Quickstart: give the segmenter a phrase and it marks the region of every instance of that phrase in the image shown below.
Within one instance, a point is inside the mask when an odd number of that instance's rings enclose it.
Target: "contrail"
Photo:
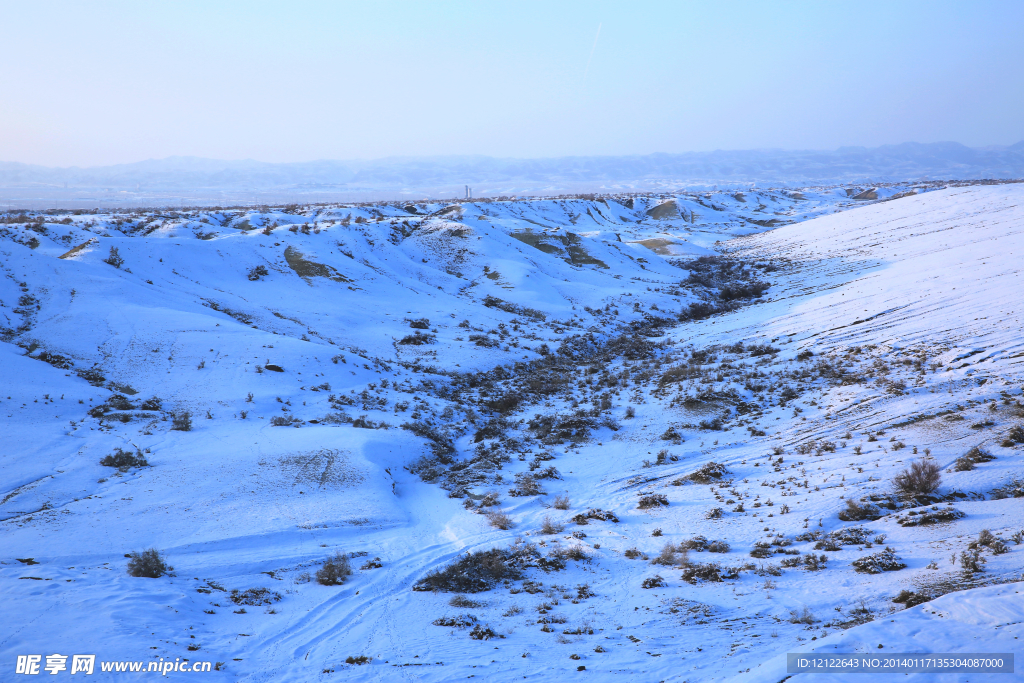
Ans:
[[[602,23],[599,24],[593,45],[589,56],[584,75],[583,80],[581,84],[585,84],[586,78],[589,72],[589,69],[591,62],[599,37]]]

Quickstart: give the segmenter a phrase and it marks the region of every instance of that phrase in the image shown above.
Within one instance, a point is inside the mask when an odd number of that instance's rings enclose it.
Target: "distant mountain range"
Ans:
[[[13,162],[0,162],[0,195],[6,198],[106,196],[123,192],[132,196],[235,197],[256,193],[299,200],[308,196],[357,194],[436,197],[462,196],[466,184],[473,188],[474,196],[593,191],[636,191],[686,188],[855,184],[916,180],[1024,178],[1024,141],[1005,147],[972,148],[956,143],[907,143],[870,148],[848,146],[832,151],[747,150],[625,156],[566,157],[543,159],[503,159],[480,156],[393,158],[365,161],[321,161],[290,163],[268,163],[250,160],[226,161],[192,157],[178,157],[91,168],[53,168]]]

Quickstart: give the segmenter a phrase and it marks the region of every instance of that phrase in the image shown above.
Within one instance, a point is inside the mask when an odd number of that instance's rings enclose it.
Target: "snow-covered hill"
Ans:
[[[781,680],[787,652],[876,648],[897,652],[931,647],[968,652],[1012,646],[1023,620],[1016,581],[1024,568],[1024,429],[1021,256],[1024,249],[1023,186],[895,186],[546,200],[105,213],[9,213],[0,227],[0,472],[0,587],[9,610],[0,634],[0,666],[13,667],[18,655],[93,653],[102,661],[221,661],[210,681],[537,679],[559,674],[644,680]],[[935,491],[915,497],[894,495],[894,476],[916,461],[936,464],[943,480]],[[126,554],[155,547],[175,569],[158,579],[128,577]],[[309,580],[329,556],[347,555],[354,572],[340,587]],[[958,634],[993,633],[983,645]]]

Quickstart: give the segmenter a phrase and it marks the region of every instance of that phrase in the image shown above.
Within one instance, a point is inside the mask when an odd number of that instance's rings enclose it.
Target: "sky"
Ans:
[[[55,166],[97,166],[179,155],[274,162],[446,155],[479,155],[520,158],[667,153],[721,149],[822,149],[916,142],[956,141],[971,146],[1005,145],[1024,140],[1024,1],[749,2],[579,2],[564,0],[370,2],[260,1],[76,2],[0,0],[2,65],[0,77],[0,160]]]

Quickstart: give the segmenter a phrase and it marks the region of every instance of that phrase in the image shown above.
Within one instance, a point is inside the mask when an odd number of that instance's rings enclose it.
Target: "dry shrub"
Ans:
[[[862,504],[851,498],[846,500],[846,509],[839,512],[838,515],[839,519],[845,521],[854,521],[871,520],[876,519],[881,516],[879,508],[871,504]]]
[[[805,569],[809,571],[818,571],[826,569],[827,558],[824,554],[820,555],[814,555],[813,553],[809,553],[803,557],[803,564]]]
[[[476,593],[489,590],[500,580],[522,578],[522,570],[528,564],[533,564],[539,555],[535,547],[531,544],[518,541],[508,549],[495,548],[463,555],[445,567],[431,572],[412,586],[415,591],[436,591],[466,593]]]
[[[550,516],[545,516],[540,529],[540,533],[547,535],[557,534],[564,530],[564,526],[555,522],[553,522]]]
[[[232,602],[238,605],[259,606],[270,605],[281,600],[282,598],[281,594],[264,587],[258,587],[240,591],[236,589],[232,589],[229,597]]]
[[[638,504],[638,509],[646,509],[655,508],[661,506],[668,506],[669,502],[666,496],[662,494],[648,494],[640,497]]]
[[[652,560],[653,564],[668,566],[674,566],[678,564],[686,564],[687,550],[684,548],[679,548],[669,541],[663,547],[659,555]],[[684,559],[680,562],[679,557],[680,553]]]
[[[894,478],[893,482],[896,489],[902,495],[911,496],[927,494],[931,493],[937,489],[941,482],[941,468],[933,462],[920,460],[913,463]]]
[[[327,586],[342,585],[347,577],[352,574],[352,570],[348,558],[338,551],[332,556],[328,557],[315,576],[316,580],[319,584]]]
[[[505,636],[497,633],[488,626],[480,626],[478,623],[469,633],[470,638],[480,640],[487,640],[493,638],[504,638]]]
[[[663,577],[659,575],[643,579],[641,586],[645,589],[650,589],[668,586]]]
[[[432,622],[433,625],[452,628],[466,628],[477,623],[476,617],[470,614],[465,614],[452,617],[440,617]]]
[[[529,473],[516,473],[516,486],[508,490],[510,496],[517,497],[540,495],[544,493],[539,484],[535,476]]]
[[[567,494],[557,496],[554,500],[553,507],[559,510],[567,510],[571,508],[570,499]]]
[[[898,517],[897,522],[904,527],[919,526],[952,522],[965,517],[965,513],[952,507],[947,508],[927,511],[915,514],[916,511],[912,510],[908,513],[906,517]]]
[[[124,472],[134,467],[147,467],[149,464],[142,452],[138,450],[134,453],[117,447],[114,454],[105,456],[100,462],[102,466],[115,467]]]
[[[897,556],[892,548],[886,547],[883,551],[855,560],[852,564],[857,572],[872,574],[876,574],[888,571],[895,571],[905,568],[907,565]]]
[[[619,522],[617,516],[612,512],[600,509],[589,509],[585,512],[576,514],[571,520],[580,525],[585,525],[589,523],[589,520]]]
[[[172,569],[164,561],[157,550],[151,548],[141,552],[134,552],[130,553],[130,559],[127,566],[127,571],[129,575],[134,577],[157,578],[165,574]]]
[[[806,607],[804,607],[801,613],[796,610],[790,610],[790,615],[789,622],[792,624],[812,624],[818,621],[814,616],[810,609]]]
[[[448,604],[453,607],[462,608],[476,609],[484,607],[486,603],[479,601],[470,599],[460,594],[454,596],[450,599]]]
[[[515,525],[512,519],[504,511],[489,511],[485,515],[489,524],[493,527],[502,530],[511,530]]]
[[[710,484],[720,480],[728,471],[725,465],[713,461],[707,463],[691,474],[684,477],[684,479],[698,484]]]
[[[915,606],[929,601],[931,599],[927,595],[910,591],[906,589],[902,589],[896,597],[893,598],[892,602],[899,604],[904,604],[907,608]]]
[[[685,565],[681,578],[685,581],[692,584],[696,584],[698,580],[714,582],[722,582],[722,567],[717,563],[694,563]]]
[[[1007,437],[1001,445],[1005,447],[1011,447],[1017,444],[1024,444],[1024,425],[1016,425],[1008,431]]]
[[[589,556],[580,544],[574,544],[564,551],[564,556],[569,559],[576,561],[589,561],[590,557]]]

